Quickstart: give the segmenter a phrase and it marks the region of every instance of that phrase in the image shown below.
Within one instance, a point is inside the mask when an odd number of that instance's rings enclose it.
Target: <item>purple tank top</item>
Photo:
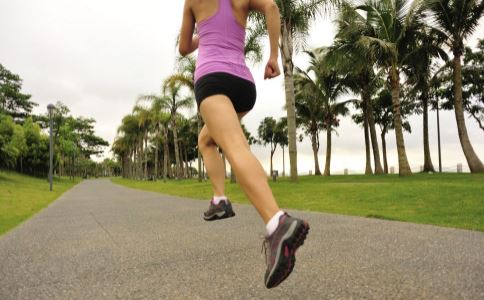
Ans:
[[[199,49],[195,73],[195,83],[203,76],[215,72],[225,72],[238,77],[254,82],[253,77],[245,62],[244,48],[245,46],[245,29],[237,21],[232,11],[231,0],[218,0],[218,10],[216,14],[198,23]]]

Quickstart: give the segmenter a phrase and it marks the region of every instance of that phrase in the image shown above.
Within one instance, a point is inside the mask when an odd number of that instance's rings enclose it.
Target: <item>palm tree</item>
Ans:
[[[270,144],[270,176],[272,176],[273,170],[273,156],[278,144],[276,140],[276,120],[271,117],[265,117],[261,122],[258,128],[258,133],[259,139],[263,145]]]
[[[284,149],[288,144],[288,136],[287,121],[287,117],[283,117],[277,122],[276,127],[276,142],[281,146],[282,150],[282,155],[283,165],[282,176],[285,177],[285,153]]]
[[[338,115],[344,116],[349,112],[347,105],[354,100],[349,100],[342,102],[336,102],[338,97],[347,92],[347,78],[339,74],[336,70],[327,68],[325,56],[314,52],[305,52],[311,57],[309,69],[306,71],[297,68],[297,75],[295,83],[298,88],[298,94],[305,98],[313,98],[313,100],[305,101],[312,104],[306,109],[314,109],[318,111],[314,117],[321,117],[321,127],[327,132],[327,139],[326,160],[324,173],[325,177],[330,175],[331,147],[331,139],[334,128],[339,126],[339,122]],[[315,122],[312,137],[316,137],[318,133],[318,123]]]
[[[150,110],[143,106],[138,104],[133,108],[133,112],[138,118],[138,124],[140,135],[140,160],[139,160],[142,172],[142,178],[147,179],[148,177],[148,144],[149,134],[151,130],[152,124],[152,115]],[[144,166],[142,165],[144,161]]]
[[[384,167],[384,173],[388,175],[388,166],[386,144],[386,135],[388,131],[394,129],[393,116],[392,101],[392,97],[391,92],[387,89],[382,89],[375,98],[374,111],[375,123],[379,125],[380,129],[380,135],[382,143],[382,147]],[[414,109],[414,104],[408,99],[401,102],[401,111],[403,117],[412,113]],[[402,125],[404,131],[411,132],[411,127],[409,122],[404,118]]]
[[[118,135],[116,141],[119,139],[123,139],[118,142],[116,147],[119,151],[119,153],[126,155],[126,167],[129,169],[124,172],[127,177],[134,178],[136,175],[136,162],[137,148],[138,142],[137,142],[139,130],[138,127],[138,119],[135,115],[131,114],[126,116],[122,119],[122,123],[118,129]]]
[[[295,99],[295,103],[297,115],[297,122],[299,126],[303,127],[305,131],[311,138],[311,143],[313,152],[315,169],[315,175],[321,175],[320,166],[319,168],[318,152],[320,144],[319,141],[319,136],[320,132],[323,128],[323,99],[316,94],[311,90],[304,89],[306,84],[316,85],[306,72],[301,71],[301,72],[296,71],[295,78],[295,86],[296,92]]]
[[[375,58],[379,66],[386,71],[391,85],[392,103],[399,165],[399,174],[403,176],[412,174],[408,161],[406,153],[403,135],[400,96],[400,76],[402,66],[408,63],[408,60],[414,50],[414,44],[416,35],[423,26],[422,22],[424,19],[424,9],[419,0],[411,2],[408,0],[366,0],[363,4],[354,8],[361,11],[365,14],[366,21],[372,30],[361,33],[357,43],[363,49],[368,52],[368,55]]]
[[[461,60],[464,50],[464,40],[474,32],[478,25],[484,9],[484,0],[424,0],[432,15],[436,26],[446,37],[445,43],[453,53],[454,109],[457,125],[460,142],[471,172],[475,173],[480,172],[484,172],[484,165],[475,152],[471,144],[468,136],[464,118],[462,92],[462,69]]]
[[[154,180],[156,181],[159,175],[158,168],[158,146],[162,138],[162,132],[167,132],[167,126],[170,116],[165,110],[167,109],[170,98],[162,95],[151,94],[149,95],[142,95],[138,97],[137,106],[143,101],[148,101],[150,104],[149,112],[151,116],[152,124],[155,136],[154,140],[155,152],[155,172]],[[164,156],[168,157],[169,155],[167,146],[168,142],[166,139],[163,141],[166,146],[164,149]],[[164,168],[166,171],[167,166],[164,164]],[[166,179],[166,174],[163,178]]]
[[[326,56],[328,61],[327,65],[336,69],[346,74],[349,82],[348,87],[356,94],[361,94],[361,103],[355,102],[356,107],[362,110],[362,114],[361,123],[363,124],[365,141],[366,163],[365,174],[372,174],[370,158],[371,156],[369,144],[371,143],[373,154],[375,170],[375,174],[382,174],[383,170],[381,164],[379,149],[373,115],[373,105],[372,96],[381,83],[381,73],[376,74],[374,70],[376,63],[376,59],[367,51],[360,46],[359,42],[361,35],[372,35],[373,29],[365,19],[354,8],[344,2],[340,7],[338,16],[336,20],[337,26],[337,32],[333,45],[327,49],[321,48],[320,50],[326,52]],[[352,119],[359,122],[360,118],[357,116]]]
[[[431,159],[430,152],[428,130],[428,108],[431,90],[431,82],[435,69],[434,58],[441,58],[447,61],[447,55],[444,50],[440,47],[443,39],[439,31],[429,28],[424,28],[418,33],[416,42],[417,48],[409,60],[409,64],[404,70],[407,76],[407,82],[411,87],[410,95],[418,99],[422,107],[423,119],[423,133],[424,155],[424,161],[423,172],[435,172]]]
[[[275,0],[280,12],[281,20],[281,37],[279,47],[280,47],[284,76],[285,87],[288,130],[289,152],[290,160],[291,180],[296,181],[298,177],[297,170],[297,148],[295,96],[293,70],[294,72],[293,55],[294,51],[297,50],[304,44],[305,38],[308,34],[311,21],[325,8],[329,7],[328,3],[337,1],[327,0]],[[256,14],[254,19],[259,23],[264,22],[263,18]]]
[[[171,118],[171,122],[173,134],[175,157],[175,176],[180,179],[182,168],[181,168],[178,142],[178,137],[176,119],[177,113],[180,109],[187,108],[191,108],[193,105],[193,97],[180,98],[181,88],[182,87],[180,83],[168,80],[165,80],[163,86],[163,93],[167,95],[170,100],[167,104],[167,107],[170,112]]]

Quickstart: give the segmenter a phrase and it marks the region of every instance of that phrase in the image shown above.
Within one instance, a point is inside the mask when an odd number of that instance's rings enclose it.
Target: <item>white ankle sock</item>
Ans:
[[[266,229],[267,233],[268,236],[272,235],[277,228],[279,224],[279,221],[280,217],[285,213],[281,210],[280,210],[272,217],[266,225]]]
[[[214,205],[218,205],[220,202],[221,201],[225,201],[227,204],[227,198],[224,194],[223,196],[213,196],[212,201],[212,202]]]

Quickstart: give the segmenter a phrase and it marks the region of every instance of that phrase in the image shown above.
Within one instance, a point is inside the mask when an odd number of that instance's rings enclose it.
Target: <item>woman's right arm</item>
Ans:
[[[279,10],[276,4],[273,0],[250,0],[250,10],[255,10],[260,12],[264,14],[266,19],[267,27],[270,43],[270,57],[265,69],[264,79],[276,77],[280,74],[279,67],[277,62],[279,50],[278,43],[279,43],[280,29],[281,27]]]

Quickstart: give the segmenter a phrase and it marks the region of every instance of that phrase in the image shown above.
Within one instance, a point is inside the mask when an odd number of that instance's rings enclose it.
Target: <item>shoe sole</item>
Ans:
[[[282,248],[280,249],[281,253],[272,274],[268,279],[266,285],[267,288],[273,288],[277,286],[281,283],[290,275],[294,268],[296,260],[295,254],[298,248],[303,245],[308,233],[309,229],[309,224],[304,221],[296,221],[298,223],[290,236],[281,242]]]
[[[224,219],[236,216],[234,212],[230,213],[224,212],[223,213],[219,215],[220,214],[216,213],[210,216],[203,216],[203,219],[207,221],[211,221]]]

